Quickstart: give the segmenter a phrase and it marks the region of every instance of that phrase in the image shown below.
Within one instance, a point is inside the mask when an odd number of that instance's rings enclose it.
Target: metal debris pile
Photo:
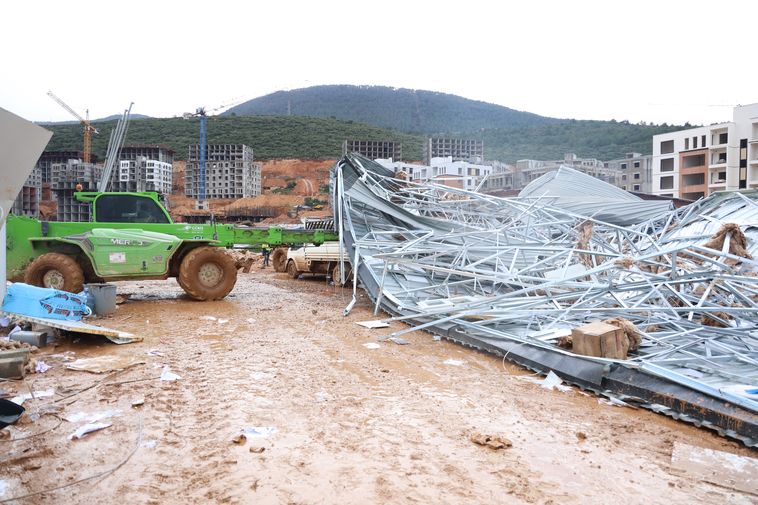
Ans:
[[[758,192],[719,193],[678,210],[668,210],[658,202],[614,200],[601,185],[610,186],[571,170],[532,183],[519,198],[504,199],[440,185],[416,183],[395,179],[392,172],[368,159],[350,153],[337,163],[333,174],[335,220],[359,281],[379,309],[410,325],[392,336],[421,329],[498,354],[543,373],[553,370],[566,381],[718,430],[754,446],[758,441],[758,260]],[[624,360],[582,356],[569,350],[571,330],[590,322],[614,319],[637,336],[639,346]],[[549,188],[557,180],[577,188],[573,197],[551,195]]]

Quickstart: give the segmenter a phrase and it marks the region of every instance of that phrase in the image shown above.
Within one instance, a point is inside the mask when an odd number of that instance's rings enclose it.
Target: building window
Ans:
[[[674,158],[668,158],[664,159],[660,159],[660,171],[662,172],[673,171],[674,169]]]
[[[684,141],[684,148],[685,150],[689,150],[689,138],[685,138]]]
[[[697,149],[698,147],[698,139],[697,137],[693,137],[693,149]]]
[[[674,151],[674,142],[673,140],[670,140],[666,141],[662,141],[660,145],[660,148],[661,154],[666,154],[673,153]]]
[[[640,163],[639,161],[635,161],[633,164],[634,169],[635,168],[639,168],[640,167]]]
[[[641,173],[637,172],[633,174],[633,178],[636,180],[639,180],[640,178],[640,174]]]
[[[622,163],[621,165],[621,169],[627,169],[627,165],[626,163]]]
[[[706,135],[702,135],[701,138],[701,143],[702,147],[705,147],[706,145]]]
[[[634,186],[633,184],[633,190],[636,191],[640,191],[640,186],[639,184],[635,184]]]
[[[705,165],[705,154],[698,154],[700,155],[687,156],[683,157],[683,168],[689,168],[703,166]]]
[[[728,133],[723,133],[719,134],[719,144],[726,144],[728,141]]]
[[[621,177],[622,182],[623,181],[626,181],[627,177],[626,173],[625,175],[624,173]]]
[[[669,189],[673,189],[674,185],[674,177],[672,176],[665,176],[660,178],[660,189],[662,190]]]
[[[623,191],[624,190],[627,190],[627,186],[622,186]]]

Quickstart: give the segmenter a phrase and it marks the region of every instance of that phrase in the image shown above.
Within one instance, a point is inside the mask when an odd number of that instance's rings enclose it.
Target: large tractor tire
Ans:
[[[302,272],[298,270],[296,265],[294,261],[293,260],[289,260],[287,264],[287,271],[288,275],[294,279],[297,279],[302,273]]]
[[[281,273],[286,272],[287,262],[287,247],[276,247],[271,254],[270,259],[275,271]]]
[[[187,254],[182,261],[177,279],[178,283],[191,298],[202,301],[223,299],[234,287],[237,279],[237,271],[234,259],[222,249],[217,247],[206,246],[194,249]]]
[[[52,288],[75,293],[81,292],[83,288],[84,278],[83,270],[74,258],[60,253],[47,253],[38,257],[27,266],[24,277],[24,282],[28,284],[40,287]]]
[[[335,286],[343,286],[348,284],[352,282],[352,269],[349,263],[345,262],[344,266],[345,270],[345,281],[344,285],[341,281],[340,272],[340,264],[338,263],[334,266],[331,273],[331,277],[333,282]]]

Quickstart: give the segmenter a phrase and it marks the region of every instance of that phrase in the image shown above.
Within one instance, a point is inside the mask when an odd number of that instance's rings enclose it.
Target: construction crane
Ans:
[[[99,133],[95,127],[91,123],[89,119],[89,113],[86,109],[86,118],[83,118],[74,110],[51,91],[46,94],[50,97],[77,119],[78,119],[83,126],[83,161],[86,163],[90,163],[91,159],[91,137],[92,133]]]
[[[207,138],[206,121],[209,114],[233,106],[241,102],[241,100],[237,100],[223,104],[213,109],[206,111],[205,107],[198,107],[194,113],[183,113],[184,120],[194,117],[199,117],[200,121],[198,162],[198,174],[197,178],[198,184],[198,201],[203,202],[206,198],[206,154]]]

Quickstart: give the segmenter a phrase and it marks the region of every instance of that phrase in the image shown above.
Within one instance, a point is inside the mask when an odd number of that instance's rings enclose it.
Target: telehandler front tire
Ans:
[[[83,288],[84,278],[83,270],[76,260],[69,256],[59,253],[47,253],[38,257],[27,266],[24,277],[24,282],[28,284],[40,287],[52,288],[69,292],[76,293],[81,292]]]
[[[222,249],[218,247],[205,246],[194,249],[187,254],[182,261],[177,279],[178,283],[191,298],[202,301],[223,299],[235,287],[237,276],[237,271],[234,259]]]

